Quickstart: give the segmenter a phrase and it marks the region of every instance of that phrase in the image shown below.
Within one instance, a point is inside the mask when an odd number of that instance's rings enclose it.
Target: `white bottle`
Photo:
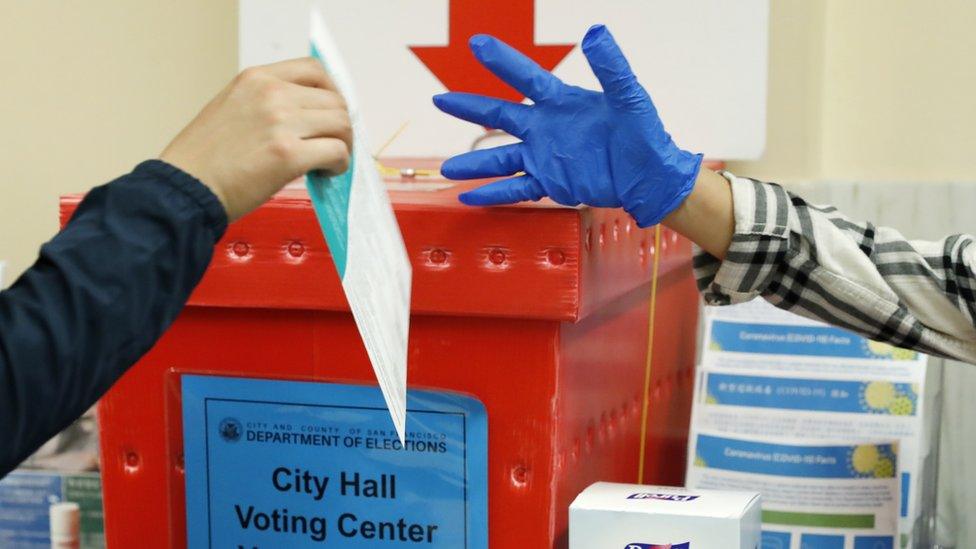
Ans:
[[[80,549],[80,509],[77,503],[69,502],[54,503],[49,508],[51,549]]]

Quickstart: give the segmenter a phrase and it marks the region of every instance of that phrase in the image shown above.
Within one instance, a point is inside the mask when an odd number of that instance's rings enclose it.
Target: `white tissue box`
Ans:
[[[761,497],[757,493],[697,490],[599,482],[592,485],[582,492],[570,506],[569,527],[569,549],[755,549],[760,546],[761,528]]]

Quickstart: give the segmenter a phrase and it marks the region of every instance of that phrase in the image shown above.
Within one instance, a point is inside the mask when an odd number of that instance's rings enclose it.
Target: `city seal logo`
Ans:
[[[241,423],[237,419],[228,417],[221,421],[218,427],[218,432],[223,439],[228,442],[236,442],[240,440],[243,431]]]

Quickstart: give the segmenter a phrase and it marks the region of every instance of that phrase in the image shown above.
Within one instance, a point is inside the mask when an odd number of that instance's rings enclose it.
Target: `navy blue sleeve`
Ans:
[[[6,474],[40,446],[82,414],[155,343],[179,313],[208,266],[215,245],[227,227],[226,213],[214,194],[196,179],[163,161],[151,160],[138,165],[132,173],[92,190],[81,203],[67,226],[40,250],[39,259],[10,288],[0,294],[0,477]]]

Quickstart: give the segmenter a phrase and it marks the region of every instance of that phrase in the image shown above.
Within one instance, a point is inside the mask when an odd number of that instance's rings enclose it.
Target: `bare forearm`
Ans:
[[[733,198],[730,185],[724,177],[707,168],[702,167],[696,180],[694,189],[685,202],[664,219],[663,223],[691,240],[708,253],[719,259],[724,258],[732,239],[734,228]]]

